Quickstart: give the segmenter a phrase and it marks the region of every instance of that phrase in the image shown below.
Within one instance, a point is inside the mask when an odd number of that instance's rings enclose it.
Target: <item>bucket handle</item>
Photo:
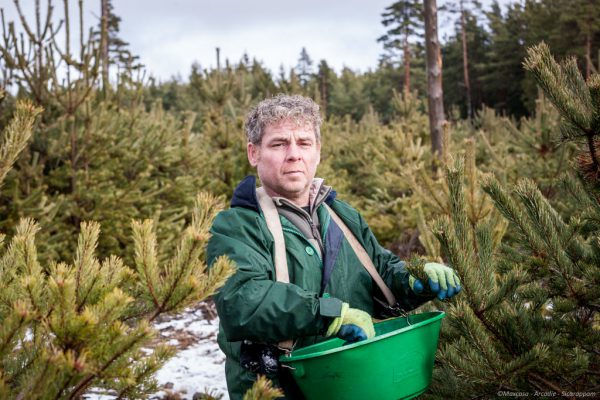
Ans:
[[[281,367],[286,368],[292,371],[292,374],[297,377],[301,377],[304,376],[305,373],[304,368],[302,364],[299,364],[295,367],[285,364],[281,363],[283,364],[280,364]]]

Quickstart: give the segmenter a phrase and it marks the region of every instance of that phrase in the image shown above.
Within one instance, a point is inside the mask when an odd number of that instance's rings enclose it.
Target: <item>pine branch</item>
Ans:
[[[493,175],[489,175],[484,178],[482,189],[491,197],[497,210],[509,221],[517,226],[522,235],[526,239],[526,243],[535,254],[544,254],[544,246],[538,235],[529,228],[521,212],[518,208],[515,203]]]
[[[480,271],[485,271],[489,270],[494,263],[493,254],[494,256],[494,244],[492,239],[491,228],[489,223],[484,222],[477,227],[475,231],[475,236],[477,244],[477,260]],[[490,276],[494,276],[491,273]]]
[[[12,346],[17,335],[25,326],[26,324],[32,317],[30,311],[24,303],[18,301],[13,308],[14,312],[7,318],[2,321],[2,326],[0,329],[0,355],[3,359],[5,354],[12,352]]]
[[[139,386],[136,382],[141,382],[153,379],[154,374],[157,372],[162,365],[164,361],[168,359],[174,355],[175,351],[173,347],[161,345],[153,349],[153,353],[148,357],[146,357],[143,364],[134,372],[133,381],[135,383],[125,385],[119,392],[117,398],[118,399],[129,398],[127,399],[137,398],[153,390],[151,388],[144,388],[144,391],[140,391]]]
[[[547,388],[551,388],[554,392],[558,393],[562,393],[566,392],[565,390],[560,387],[556,384],[542,377],[538,374],[534,372],[531,372],[527,375],[531,378],[546,385]],[[572,397],[565,396],[565,397],[571,399],[575,399]]]
[[[162,302],[150,319],[151,320],[157,317],[162,310],[169,311],[181,301],[181,298],[174,298],[175,290],[183,283],[183,279],[189,277],[192,272],[195,272],[202,247],[207,241],[207,236],[203,237],[200,232],[195,231],[193,227],[188,227],[173,259],[167,268],[165,280],[168,286],[162,294]],[[169,304],[173,299],[174,304]]]
[[[153,221],[149,220],[142,221],[144,222],[133,221],[132,225],[135,253],[135,263],[138,272],[143,278],[146,288],[155,307],[159,310],[161,303],[154,288],[159,285],[159,281],[157,267],[156,244],[156,238],[153,232]]]
[[[42,109],[25,100],[21,100],[17,102],[15,114],[13,118],[5,129],[3,133],[2,141],[0,143],[0,185],[2,184],[8,172],[12,167],[18,156],[25,147],[32,134],[35,119],[42,111]]]
[[[97,245],[100,229],[100,225],[94,222],[88,223],[84,221],[81,225],[81,231],[78,238],[78,243],[74,263],[74,267],[76,272],[75,285],[76,283],[77,309],[80,310],[84,306],[87,297],[93,286],[88,284],[89,280],[93,278],[100,266],[94,255]]]
[[[130,333],[126,336],[127,340],[123,347],[114,352],[114,354],[102,365],[93,373],[89,374],[84,378],[80,380],[71,392],[69,399],[76,399],[86,390],[95,378],[101,377],[103,372],[107,370],[115,361],[126,354],[141,342],[141,341],[149,336],[150,331],[148,326],[143,324],[137,328],[136,336]]]
[[[268,380],[264,375],[260,375],[256,381],[253,385],[244,395],[243,400],[271,400],[285,396],[282,391],[282,390],[273,386],[272,382]]]
[[[44,363],[41,374],[40,374],[34,379],[29,382],[29,385],[24,388],[16,395],[16,399],[21,400],[27,399],[27,396],[31,393],[38,393],[41,391],[38,389],[45,381],[45,377],[48,373],[51,367],[51,361],[48,357]]]
[[[452,220],[455,234],[461,246],[461,250],[465,255],[465,259],[468,259],[469,255],[473,254],[474,250],[472,244],[473,243],[469,235],[470,227],[465,206],[468,204],[464,196],[463,182],[464,180],[464,159],[456,159],[454,168],[447,168],[446,171],[449,190],[449,197],[450,213]]]
[[[571,93],[577,97],[578,101],[583,107],[587,115],[592,115],[594,110],[591,107],[591,94],[582,75],[581,74],[575,57],[569,57],[559,66],[565,79],[563,82],[563,87],[566,87]]]
[[[565,251],[569,243],[562,243],[558,236],[558,232],[564,232],[567,228],[539,191],[534,183],[528,180],[521,180],[518,185],[516,192],[523,203],[531,221],[538,230],[540,236],[545,244],[545,249],[553,260],[555,264],[573,296],[578,298],[578,293],[574,290],[571,277],[574,271],[575,262],[569,258]]]
[[[579,169],[592,181],[597,182],[600,177],[600,163],[597,151],[596,138],[600,133],[600,112],[598,106],[600,102],[600,78],[592,77],[587,85],[578,69],[576,60],[572,58],[559,65],[554,60],[547,45],[543,42],[528,49],[528,56],[524,63],[525,68],[533,73],[538,83],[560,111],[564,118],[568,123],[564,130],[566,139],[570,140],[580,137],[584,137],[587,145],[587,155],[579,160]]]
[[[564,86],[563,82],[573,80],[573,73],[570,69],[573,63],[568,63],[562,67],[558,65],[553,58],[547,45],[543,42],[526,50],[528,55],[523,63],[526,69],[532,72],[540,85],[548,96],[557,107],[565,118],[579,128],[584,132],[588,131],[591,125],[592,116],[588,104],[582,102],[582,97],[585,98],[585,94],[581,93],[576,93],[574,88]]]

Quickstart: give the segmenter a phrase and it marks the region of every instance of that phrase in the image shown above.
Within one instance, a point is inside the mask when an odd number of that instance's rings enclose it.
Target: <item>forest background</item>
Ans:
[[[439,13],[454,21],[454,32],[442,46],[444,103],[446,111],[442,157],[432,155],[428,113],[422,2],[397,1],[382,11],[382,53],[378,68],[361,73],[348,68],[335,72],[324,59],[314,63],[306,49],[301,49],[296,68],[273,73],[248,55],[236,62],[218,59],[214,70],[191,65],[188,81],[145,79],[142,62],[119,35],[120,19],[103,0],[99,25],[85,33],[81,21],[53,14],[49,3],[37,3],[35,18],[26,18],[23,32],[3,19],[0,66],[0,127],[4,130],[0,211],[0,231],[12,238],[0,264],[3,289],[0,300],[2,375],[0,389],[9,397],[44,387],[58,397],[77,396],[93,385],[106,387],[127,398],[152,391],[152,372],[171,354],[166,348],[150,359],[139,350],[153,334],[140,321],[152,322],[159,314],[175,311],[211,294],[231,271],[224,261],[220,272],[210,276],[200,262],[211,216],[226,203],[238,181],[252,172],[245,157],[244,115],[255,102],[281,92],[308,95],[321,105],[324,118],[321,174],[345,200],[360,209],[381,243],[404,258],[424,256],[450,262],[460,274],[466,290],[458,301],[434,305],[448,311],[431,396],[484,397],[502,390],[549,390],[567,398],[572,391],[600,391],[598,380],[600,336],[597,137],[599,129],[600,4],[593,0],[518,1],[486,7],[467,0],[440,3]],[[106,325],[115,330],[110,336],[90,338],[90,329]],[[563,65],[556,63],[539,41],[544,41]],[[139,363],[115,362],[127,355]],[[12,147],[19,132],[28,132]],[[65,0],[65,8],[79,6]]]

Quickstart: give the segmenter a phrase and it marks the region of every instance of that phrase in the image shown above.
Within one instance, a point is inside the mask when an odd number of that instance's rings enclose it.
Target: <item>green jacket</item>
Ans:
[[[288,339],[295,339],[297,348],[323,340],[323,335],[333,317],[339,316],[341,301],[374,315],[373,295],[384,298],[337,226],[331,219],[324,206],[318,208],[321,235],[325,249],[322,260],[314,247],[290,221],[280,215],[286,246],[290,283],[276,282],[273,255],[274,242],[256,199],[255,178],[251,176],[244,179],[234,191],[231,208],[218,214],[211,229],[212,236],[207,247],[207,261],[210,266],[219,255],[226,255],[237,264],[237,271],[220,290],[214,298],[220,319],[219,346],[226,355],[226,375],[231,399],[240,399],[257,377],[239,365],[240,342],[245,339],[262,343],[276,343]],[[391,252],[381,247],[370,229],[358,212],[345,202],[336,199],[333,190],[325,201],[340,217],[363,245],[383,279],[393,292],[402,308],[408,311],[433,298],[431,294],[417,295],[409,288],[409,275],[402,261]],[[333,264],[331,277],[321,297],[322,271],[326,263]],[[272,377],[277,385],[277,377]]]

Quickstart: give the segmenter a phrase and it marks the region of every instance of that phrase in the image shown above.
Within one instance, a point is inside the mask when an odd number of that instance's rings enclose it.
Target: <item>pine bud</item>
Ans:
[[[78,372],[82,372],[85,368],[86,366],[85,361],[81,358],[77,358],[79,359],[74,360],[73,364],[73,368]]]
[[[14,305],[14,309],[18,316],[22,319],[27,319],[30,315],[30,311],[26,303],[22,302],[18,302]]]

